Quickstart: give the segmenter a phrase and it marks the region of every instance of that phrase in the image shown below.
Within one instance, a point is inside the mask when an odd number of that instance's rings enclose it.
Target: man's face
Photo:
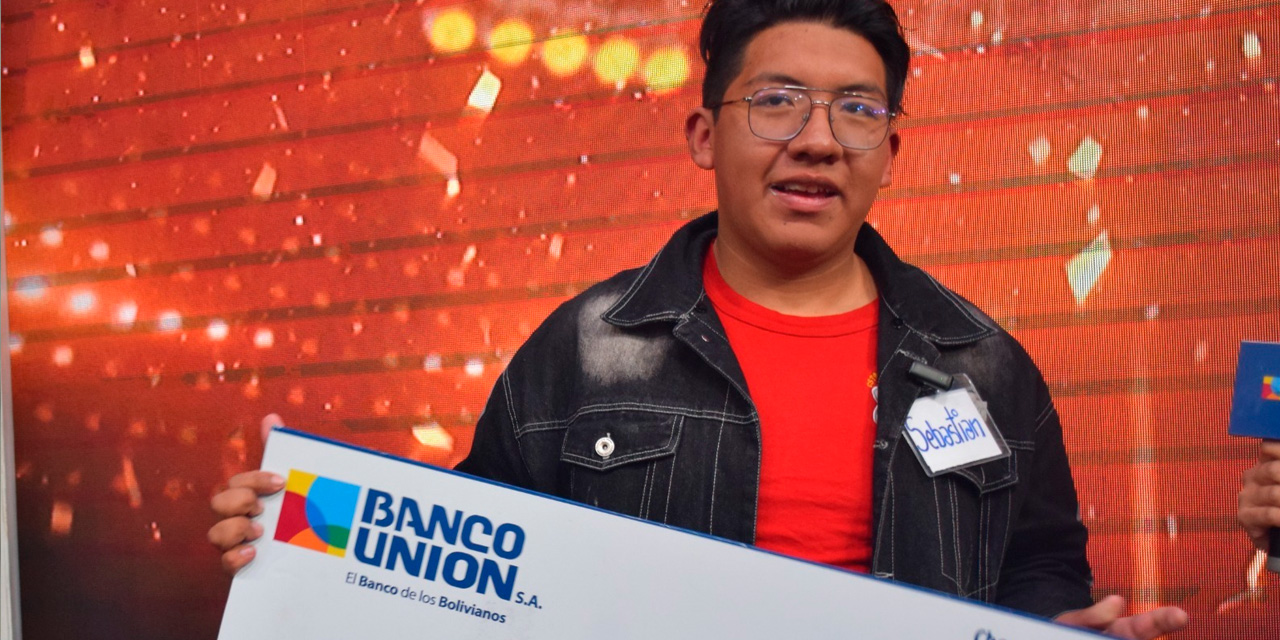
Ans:
[[[896,133],[875,149],[863,151],[844,148],[833,138],[826,106],[814,105],[809,121],[795,138],[782,142],[765,140],[752,133],[748,123],[748,103],[738,102],[722,107],[717,122],[708,109],[697,109],[686,124],[692,158],[701,168],[714,169],[720,215],[718,246],[746,259],[761,260],[784,272],[804,270],[845,257],[840,254],[851,251],[858,232],[880,188],[890,185],[892,160],[898,146]],[[776,25],[757,34],[745,51],[742,70],[726,90],[724,101],[737,100],[766,87],[794,85],[840,91],[853,91],[885,101],[887,97],[884,64],[870,42],[855,33],[819,23],[793,22]],[[838,96],[831,93],[813,93],[811,98],[825,102]]]

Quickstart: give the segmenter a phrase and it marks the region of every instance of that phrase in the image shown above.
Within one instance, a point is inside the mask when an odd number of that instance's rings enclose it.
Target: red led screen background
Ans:
[[[680,224],[715,205],[711,177],[689,163],[681,133],[685,113],[698,102],[701,73],[695,46],[701,4],[698,0],[238,1],[12,0],[2,8],[4,236],[10,316],[23,620],[27,638],[213,638],[228,584],[205,540],[209,497],[229,475],[257,464],[260,419],[272,411],[303,430],[441,465],[461,460],[490,386],[514,350],[558,303],[615,271],[643,263]],[[965,3],[897,2],[915,52],[894,185],[883,193],[870,219],[902,254],[982,306],[1020,339],[1045,371],[1062,416],[1100,594],[1123,593],[1139,608],[1175,603],[1193,614],[1189,638],[1261,638],[1280,625],[1280,591],[1233,520],[1239,474],[1254,458],[1257,444],[1225,436],[1238,340],[1280,338],[1276,267],[1280,248],[1280,3],[1221,0],[1141,2],[995,0]]]

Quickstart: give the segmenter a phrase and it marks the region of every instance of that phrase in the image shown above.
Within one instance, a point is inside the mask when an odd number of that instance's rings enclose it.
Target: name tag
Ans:
[[[918,398],[912,406],[905,423],[905,430],[913,446],[913,450],[929,477],[1010,456],[1008,447],[985,409],[985,404],[964,375],[956,375],[954,389]]]

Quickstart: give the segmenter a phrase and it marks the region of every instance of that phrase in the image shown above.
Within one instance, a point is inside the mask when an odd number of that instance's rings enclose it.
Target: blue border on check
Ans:
[[[473,481],[479,482],[560,503],[634,521],[639,523],[735,546],[751,552],[773,556],[794,562],[798,562],[861,579],[872,580],[878,583],[962,602],[970,605],[999,611],[1037,622],[1054,625],[1061,630],[1079,633],[1084,637],[1106,637],[1089,629],[1059,625],[1048,619],[998,605],[962,598],[958,596],[888,579],[883,579],[804,559],[788,556],[740,542],[673,526],[607,510],[555,496],[441,467],[286,427],[278,426],[271,430],[356,451]]]

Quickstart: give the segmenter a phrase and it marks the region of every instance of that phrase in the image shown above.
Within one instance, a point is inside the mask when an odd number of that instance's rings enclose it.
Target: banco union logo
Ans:
[[[359,486],[292,469],[287,478],[283,505],[276,529],[275,540],[341,557],[345,556],[360,490]]]
[[[1266,376],[1263,378],[1262,393],[1263,400],[1280,400],[1280,376]]]

